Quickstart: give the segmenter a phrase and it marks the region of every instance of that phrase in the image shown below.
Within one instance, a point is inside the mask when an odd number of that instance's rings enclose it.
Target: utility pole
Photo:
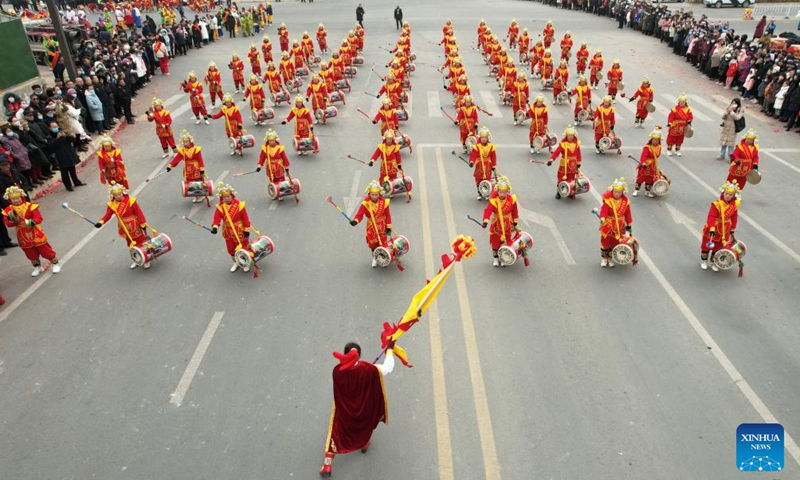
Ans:
[[[70,41],[67,37],[63,29],[59,12],[54,0],[45,0],[47,6],[50,14],[50,18],[54,28],[59,47],[59,55],[63,58],[67,73],[74,82],[78,77],[74,61],[73,61]]]

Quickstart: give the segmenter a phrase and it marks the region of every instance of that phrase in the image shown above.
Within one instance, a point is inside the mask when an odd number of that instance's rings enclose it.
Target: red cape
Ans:
[[[369,442],[373,431],[381,421],[388,424],[388,407],[382,374],[377,367],[367,362],[360,361],[351,368],[343,369],[338,365],[332,370],[334,397],[326,449],[327,452],[339,454],[348,453],[365,447]]]

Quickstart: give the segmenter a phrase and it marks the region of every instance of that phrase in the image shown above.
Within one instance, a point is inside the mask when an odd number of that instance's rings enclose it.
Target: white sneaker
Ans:
[[[378,266],[377,261],[377,259],[373,257],[372,262],[371,264],[372,268],[376,268]]]
[[[130,269],[134,269],[138,268],[138,264],[136,264],[135,262],[131,264]]]
[[[717,272],[719,271],[719,268],[715,265],[712,263],[711,267],[712,271]]]
[[[638,190],[634,190],[632,194],[632,196],[636,197],[637,195],[638,197],[638,193],[639,191]]]
[[[700,264],[702,270],[707,270],[708,268],[708,264],[705,260],[701,262],[701,266]]]
[[[32,277],[36,277],[40,275],[40,273],[44,270],[42,270],[41,266],[36,266],[32,272],[31,275]]]
[[[151,263],[150,262],[146,262],[145,264],[144,262],[143,268],[145,269],[149,269],[151,265]]]
[[[232,150],[234,151],[231,151],[230,156],[234,156],[236,152],[236,150]]]
[[[677,156],[680,157],[682,156],[682,154],[680,150],[679,149],[676,153]]]
[[[608,261],[607,259],[608,268],[614,268],[615,266],[614,261],[609,259]]]
[[[600,266],[602,267],[606,267],[608,266],[608,262],[607,259],[603,258],[601,260]]]
[[[210,125],[210,123],[208,119],[206,119],[204,120],[206,125]]]
[[[672,151],[668,149],[666,153],[667,156],[671,157],[672,155]]]
[[[196,121],[196,125],[199,125],[201,123],[201,119],[197,118]]]
[[[230,272],[236,272],[238,270],[239,266],[237,263],[233,263],[232,267],[230,268]]]
[[[192,202],[193,203],[200,203],[202,201],[200,197],[193,197]]]
[[[516,126],[519,124],[517,123],[519,122],[515,121],[512,123]]]
[[[166,152],[160,157],[163,159],[168,157],[170,155],[168,154],[170,153]]]
[[[650,198],[654,198],[656,196],[650,191],[646,191],[644,195]]]
[[[535,154],[536,153],[534,148],[532,146],[530,149],[530,153],[533,154]]]
[[[499,267],[500,265],[499,259],[498,258],[494,258],[493,263],[493,267]]]
[[[53,264],[52,269],[52,273],[55,274],[59,273],[61,270],[61,265],[59,264]]]
[[[244,267],[243,266],[243,271],[246,273],[250,271],[251,269],[251,268],[249,264]]]

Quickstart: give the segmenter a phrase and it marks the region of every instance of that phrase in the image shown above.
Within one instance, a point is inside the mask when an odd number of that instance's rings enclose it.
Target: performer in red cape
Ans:
[[[382,190],[379,182],[374,180],[368,184],[366,190],[368,194],[362,202],[358,211],[351,221],[351,226],[356,226],[366,215],[368,218],[366,224],[366,241],[368,246],[373,252],[377,247],[385,246],[392,235],[392,222],[390,208],[390,199],[382,198],[381,193]],[[373,254],[372,265],[373,269],[377,267],[377,259]]]
[[[758,171],[759,166],[759,147],[755,142],[757,138],[756,132],[751,128],[744,136],[740,143],[736,146],[731,158],[731,162],[727,182],[736,182],[740,189],[744,188],[747,182],[747,176],[750,171],[754,170]]]
[[[579,174],[582,160],[581,147],[581,142],[578,140],[576,131],[573,126],[569,125],[564,129],[564,134],[557,148],[552,153],[550,159],[547,163],[548,167],[557,159],[559,159],[559,164],[556,185],[563,181],[570,183],[575,182],[575,177]],[[554,198],[561,200],[562,196],[558,189]],[[575,194],[570,197],[575,199]]]
[[[657,126],[650,135],[648,142],[643,148],[640,158],[640,162],[637,168],[637,175],[633,197],[637,196],[642,184],[645,186],[645,195],[652,198],[654,195],[651,191],[651,187],[660,175],[660,171],[658,163],[662,148],[661,142],[662,132],[661,128]]]
[[[183,169],[183,177],[184,181],[191,182],[205,181],[206,176],[203,157],[201,151],[201,147],[195,144],[192,136],[188,131],[183,130],[180,136],[182,144],[179,148],[173,159],[166,168],[167,173],[182,161],[184,162]],[[192,197],[192,203],[198,203],[202,202],[202,197]]]
[[[162,158],[166,158],[169,154],[169,147],[172,147],[173,153],[177,153],[177,149],[174,138],[172,127],[172,118],[169,111],[163,107],[163,101],[158,98],[154,98],[152,104],[152,108],[146,111],[148,122],[155,122],[156,126],[156,133],[161,145],[163,152]]]
[[[230,185],[220,182],[218,186],[219,202],[215,209],[211,232],[213,234],[217,234],[219,227],[222,226],[222,236],[226,243],[226,250],[234,261],[230,271],[235,272],[239,267],[234,256],[238,250],[248,245],[251,226],[248,214],[245,208],[245,202],[236,199],[236,192]],[[243,268],[243,272],[249,272],[251,266],[247,265]]]
[[[115,146],[113,140],[107,136],[101,137],[101,147],[97,152],[99,167],[101,184],[112,183],[122,184],[128,190],[129,184],[126,174],[125,166],[122,159],[120,150]]]
[[[105,214],[99,221],[95,223],[95,228],[100,228],[114,216],[116,216],[118,223],[118,235],[127,241],[129,247],[140,246],[149,240],[145,231],[148,226],[143,212],[139,206],[136,197],[129,197],[127,189],[120,185],[109,185],[108,189],[111,199],[107,204],[107,209]],[[150,262],[146,262],[143,267],[146,269],[150,268]],[[133,263],[129,268],[134,269],[138,267],[137,263]]]
[[[53,264],[53,273],[59,273],[61,268],[55,252],[47,241],[47,237],[40,225],[43,221],[38,204],[27,202],[25,190],[17,186],[9,186],[2,196],[11,204],[2,211],[3,221],[6,226],[16,228],[17,242],[34,267],[31,276],[36,277],[43,271],[40,258],[45,258]]]
[[[681,94],[677,99],[677,105],[672,108],[668,116],[668,132],[666,144],[667,144],[667,156],[672,156],[672,149],[674,148],[677,156],[681,157],[681,147],[686,136],[686,129],[691,126],[694,117],[692,110],[688,105],[688,98],[685,94]]]
[[[375,365],[360,360],[361,348],[357,343],[352,342],[345,345],[344,353],[332,353],[341,362],[334,367],[332,375],[333,383],[333,403],[326,444],[324,462],[320,472],[321,477],[330,477],[332,472],[332,462],[336,454],[349,453],[360,449],[363,454],[367,451],[373,431],[382,422],[388,425],[388,405],[383,377],[392,372],[395,363],[392,341],[386,351],[386,357],[382,365]]]
[[[498,251],[502,245],[510,241],[518,228],[519,215],[516,195],[511,194],[511,184],[507,177],[503,176],[498,178],[495,189],[484,211],[482,226],[486,228],[491,224],[489,239],[493,254],[493,266],[497,267],[502,265],[499,260]]]
[[[639,88],[629,100],[630,103],[638,99],[636,106],[636,111],[635,126],[639,128],[644,128],[644,122],[648,115],[647,106],[654,98],[654,91],[650,84],[650,80],[646,76],[642,81],[641,85]]]

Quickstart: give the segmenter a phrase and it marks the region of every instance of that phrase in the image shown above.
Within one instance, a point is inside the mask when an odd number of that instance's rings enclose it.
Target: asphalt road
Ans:
[[[786,470],[769,478],[797,478],[800,419],[797,412],[800,331],[795,322],[800,243],[791,193],[800,173],[798,137],[753,113],[746,122],[759,131],[764,181],[745,188],[737,236],[748,244],[744,277],[699,269],[699,233],[716,188],[726,179],[726,165],[716,160],[719,116],[734,94],[708,82],[656,40],[617,27],[611,20],[520,1],[402,4],[412,28],[412,48],[418,57],[406,132],[416,143],[413,154],[403,151],[405,170],[414,180],[414,201],[392,201],[395,231],[408,237],[413,247],[403,262],[407,270],[372,269],[361,226],[352,229],[325,199],[329,194],[352,212],[368,181],[379,173],[345,158],[369,156],[379,141],[377,129],[355,110],[375,111],[378,102],[360,91],[378,91],[379,79],[361,68],[338,118],[317,129],[323,150],[315,157],[290,156],[292,174],[303,182],[300,203],[269,201],[264,175],[231,176],[254,168],[258,150],[246,150],[244,158],[230,157],[221,122],[196,126],[176,85],[189,70],[204,71],[209,59],[225,66],[233,49],[243,55],[253,38],[221,41],[172,62],[172,76],[156,78],[138,98],[135,110],[141,114],[154,94],[164,99],[175,118],[175,132],[188,128],[202,147],[210,178],[232,183],[246,203],[254,226],[273,239],[277,251],[261,262],[260,277],[231,272],[222,239],[190,225],[182,215],[210,224],[213,210],[181,198],[179,171],[145,184],[144,179],[164,166],[151,124],[141,120],[118,135],[132,185],[150,224],[172,237],[174,251],[156,260],[150,270],[129,270],[129,255],[113,224],[98,231],[60,207],[63,202],[95,219],[104,213],[105,192],[92,165],[80,177],[91,185],[70,194],[60,190],[41,201],[46,231],[65,264],[62,273],[30,279],[28,263],[16,249],[0,262],[3,294],[9,302],[0,311],[0,479],[315,478],[321,462],[331,403],[331,353],[353,339],[361,342],[367,356],[377,353],[381,322],[397,320],[457,233],[477,237],[479,256],[463,262],[423,321],[402,340],[415,368],[398,367],[387,380],[391,424],[377,428],[369,453],[338,457],[334,463],[335,478],[432,479],[729,479],[735,475],[735,429],[740,423],[778,420],[787,432]],[[634,226],[644,252],[638,267],[599,268],[596,219],[589,211],[600,203],[592,192],[572,201],[553,200],[555,168],[528,163],[527,128],[513,126],[509,107],[498,106],[496,90],[478,53],[469,48],[480,17],[500,33],[514,17],[535,36],[551,18],[560,38],[565,30],[622,63],[630,92],[646,74],[652,79],[658,103],[669,109],[679,93],[687,92],[698,117],[682,158],[662,158],[662,167],[673,179],[671,192],[661,199],[633,198]],[[482,117],[499,149],[499,170],[510,177],[522,208],[523,226],[536,240],[529,267],[493,268],[486,234],[464,217],[480,215],[485,203],[475,200],[471,172],[448,152],[458,144],[458,129],[441,116],[439,105],[453,111],[435,68],[444,61],[437,43],[446,17],[452,18],[475,98],[496,116]],[[642,130],[633,129],[632,105],[618,101],[618,132],[624,140],[623,156],[593,154],[589,126],[578,128],[585,145],[583,166],[597,192],[621,175],[633,181],[636,166],[624,156],[639,151],[654,123],[666,124],[660,109]],[[276,3],[276,20],[287,22],[292,38],[324,21],[331,46],[353,25],[355,2]],[[381,73],[396,36],[390,2],[379,7],[367,3],[365,58]],[[551,128],[558,132],[571,120],[569,106],[551,106]],[[290,126],[276,126],[285,144],[291,137]],[[244,124],[261,142],[265,128]]]

